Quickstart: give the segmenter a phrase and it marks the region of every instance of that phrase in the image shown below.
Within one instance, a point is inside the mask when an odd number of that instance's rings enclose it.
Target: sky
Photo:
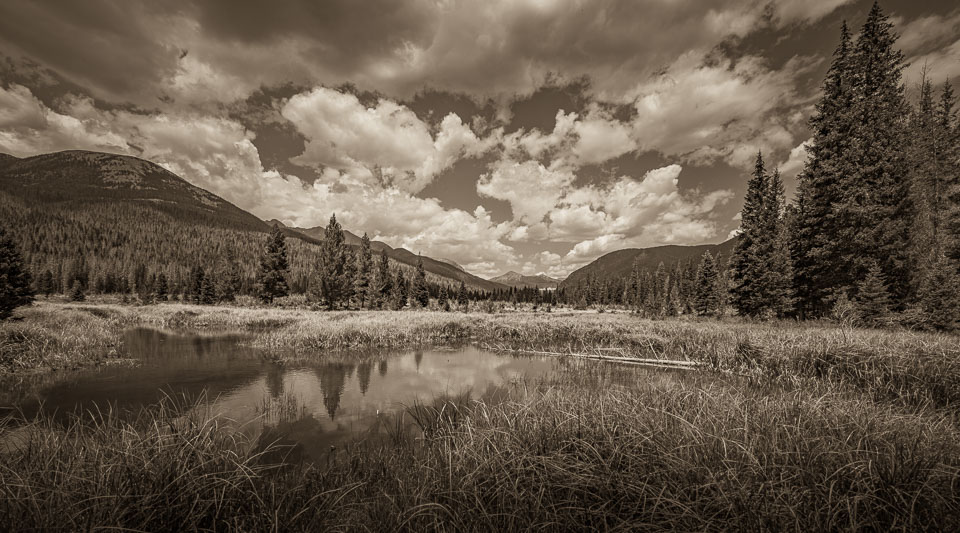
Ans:
[[[302,227],[325,225],[333,212],[345,229],[432,257],[453,260],[474,274],[489,278],[510,270],[561,277],[606,253],[630,247],[723,242],[737,229],[746,181],[757,151],[784,174],[788,197],[793,194],[811,134],[807,126],[844,19],[856,35],[873,1],[843,0],[483,0],[349,0],[262,2],[247,0],[4,0],[0,5],[0,151],[21,157],[68,149],[96,150],[145,157],[260,217]],[[892,18],[909,65],[905,71],[906,94],[914,95],[923,71],[937,84],[960,81],[960,8],[951,0],[887,0],[880,4]]]

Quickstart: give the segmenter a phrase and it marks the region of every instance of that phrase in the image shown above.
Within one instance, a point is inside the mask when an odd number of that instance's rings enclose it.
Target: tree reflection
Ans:
[[[364,396],[368,389],[372,370],[372,366],[371,362],[365,360],[358,365],[357,371],[360,391]]]

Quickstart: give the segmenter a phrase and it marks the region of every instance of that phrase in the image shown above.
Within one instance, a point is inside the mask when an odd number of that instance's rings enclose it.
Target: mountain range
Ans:
[[[32,270],[70,268],[62,264],[72,261],[96,272],[127,271],[141,265],[165,265],[171,277],[183,274],[198,261],[211,265],[239,262],[248,278],[252,278],[259,249],[271,225],[280,225],[291,242],[292,286],[305,287],[316,256],[316,246],[325,236],[324,226],[306,228],[290,227],[277,220],[264,221],[210,192],[193,185],[159,165],[136,157],[78,150],[72,150],[22,158],[0,153],[0,218],[23,238]],[[409,270],[421,259],[431,281],[488,291],[532,287],[543,289],[571,287],[590,277],[626,277],[637,260],[641,269],[654,270],[660,262],[670,266],[679,261],[696,261],[705,251],[730,257],[736,239],[715,245],[685,246],[670,245],[641,249],[626,249],[609,253],[570,274],[562,281],[544,275],[528,276],[512,271],[488,280],[469,273],[452,260],[418,255],[406,249],[373,240],[370,246],[375,253],[384,252],[393,263]],[[357,248],[362,239],[350,230],[344,230],[346,244]]]
[[[572,273],[560,284],[560,288],[573,287],[591,277],[625,278],[631,274],[635,260],[641,271],[654,271],[661,262],[668,268],[679,262],[698,262],[703,254],[709,251],[715,258],[720,253],[722,262],[728,260],[736,245],[737,238],[735,237],[719,244],[695,245],[694,246],[668,245],[640,249],[634,248],[620,250],[606,254]]]
[[[252,277],[258,251],[271,225],[214,194],[191,184],[157,164],[131,156],[76,150],[71,150],[23,158],[0,153],[0,215],[25,240],[29,258],[35,269],[52,268],[69,260],[95,264],[102,270],[110,270],[110,258],[125,264],[116,269],[136,268],[138,264],[167,265],[178,272],[189,270],[189,265],[198,261],[222,263],[234,258],[242,263],[248,277]],[[429,280],[458,286],[461,281],[470,289],[492,291],[507,287],[471,274],[449,262],[419,256],[408,250],[377,242],[371,245],[376,252],[384,251],[393,263],[412,268],[421,258]],[[284,233],[300,244],[291,244],[291,265],[294,277],[303,285],[316,255],[313,249],[323,237],[324,227],[311,228],[285,228]],[[358,247],[361,239],[351,232],[345,232],[347,244]]]
[[[523,275],[514,271],[510,271],[506,273],[490,279],[490,281],[517,288],[557,289],[561,281],[543,274],[533,275]]]

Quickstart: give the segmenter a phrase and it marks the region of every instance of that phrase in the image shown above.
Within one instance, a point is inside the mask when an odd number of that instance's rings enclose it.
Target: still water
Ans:
[[[428,404],[445,397],[498,401],[512,384],[536,382],[570,370],[571,366],[600,365],[593,361],[567,361],[552,357],[520,357],[483,351],[473,347],[403,351],[386,354],[308,357],[293,363],[278,364],[259,350],[243,346],[240,337],[181,335],[138,328],[127,333],[124,345],[129,357],[137,361],[135,365],[108,367],[67,375],[62,380],[42,386],[17,402],[17,410],[29,419],[40,410],[62,416],[82,410],[111,408],[129,412],[158,401],[165,395],[207,399],[203,406],[219,416],[225,425],[246,436],[248,442],[258,446],[275,441],[290,445],[299,457],[315,461],[344,443],[387,438],[401,427],[406,431],[413,428],[408,416],[405,423],[403,413],[417,402]]]

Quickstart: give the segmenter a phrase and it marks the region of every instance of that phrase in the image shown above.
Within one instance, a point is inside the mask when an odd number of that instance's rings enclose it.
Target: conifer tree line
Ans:
[[[896,317],[905,322],[945,329],[954,327],[959,319],[957,277],[960,262],[960,169],[957,120],[952,87],[945,81],[938,98],[927,72],[919,82],[919,99],[913,107],[907,102],[902,74],[905,64],[888,16],[875,3],[855,40],[845,23],[811,125],[814,134],[807,164],[800,176],[788,242],[793,266],[793,311],[798,317],[827,317],[839,302],[852,301],[864,321],[873,322]]]

